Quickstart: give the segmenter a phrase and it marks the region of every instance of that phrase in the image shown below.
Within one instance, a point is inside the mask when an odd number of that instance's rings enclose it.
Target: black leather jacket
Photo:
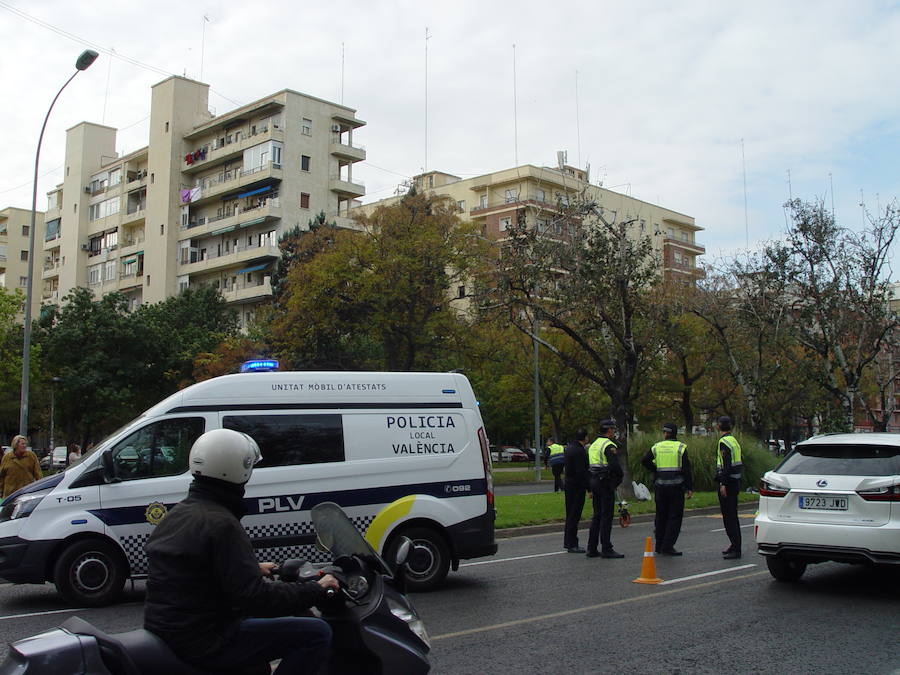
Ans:
[[[241,524],[243,487],[212,480],[194,480],[187,498],[175,506],[157,526],[145,546],[149,561],[144,620],[144,627],[158,635],[184,660],[201,666],[205,658],[220,651],[235,635],[241,618],[293,616],[326,598],[324,589],[316,583],[290,583],[264,580],[248,536]]]

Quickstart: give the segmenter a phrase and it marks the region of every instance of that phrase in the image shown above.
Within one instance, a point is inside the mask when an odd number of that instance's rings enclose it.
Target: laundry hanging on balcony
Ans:
[[[199,198],[201,190],[200,186],[195,186],[194,188],[186,189],[181,189],[180,192],[181,203],[184,204],[189,203]]]

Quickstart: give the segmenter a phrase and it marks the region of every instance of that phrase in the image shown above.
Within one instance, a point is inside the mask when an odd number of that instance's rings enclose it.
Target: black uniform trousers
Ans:
[[[656,506],[655,529],[656,551],[659,552],[665,550],[673,549],[680,533],[683,517],[685,498],[684,490],[682,485],[668,485],[664,486],[656,486],[655,491]]]
[[[593,505],[593,516],[590,527],[587,548],[587,552],[596,552],[599,540],[603,552],[612,551],[611,535],[612,519],[615,500],[615,485],[608,477],[593,473],[590,478]]]
[[[729,551],[741,552],[741,536],[740,525],[738,515],[738,497],[740,486],[739,481],[729,481],[724,484],[726,488],[726,496],[722,496],[720,491],[718,495],[725,530],[730,542]]]
[[[566,512],[564,532],[564,548],[578,548],[579,544],[578,539],[578,526],[581,518],[586,497],[585,490],[581,487],[565,486],[565,506]]]
[[[554,492],[564,490],[565,488],[563,478],[563,473],[565,465],[564,462],[559,462],[550,466],[554,479]]]

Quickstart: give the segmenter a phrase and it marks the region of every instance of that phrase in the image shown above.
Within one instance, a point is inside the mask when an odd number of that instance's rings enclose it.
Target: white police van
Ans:
[[[309,509],[326,500],[340,504],[376,550],[389,555],[401,535],[414,542],[409,579],[411,589],[422,590],[438,586],[459,560],[495,554],[494,509],[489,447],[479,409],[468,380],[459,373],[264,372],[228,375],[197,383],[165,399],[113,434],[65,472],[45,478],[14,493],[0,506],[0,577],[15,583],[54,582],[65,598],[78,605],[98,605],[114,600],[128,578],[144,578],[148,570],[144,545],[156,525],[186,493],[192,478],[187,471],[188,452],[196,438],[210,429],[229,428],[245,432],[257,441],[263,456],[246,488],[244,525],[261,561],[280,562],[293,556],[319,560]]]

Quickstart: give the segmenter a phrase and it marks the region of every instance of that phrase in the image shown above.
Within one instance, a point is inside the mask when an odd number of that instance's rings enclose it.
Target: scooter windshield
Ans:
[[[385,574],[390,574],[390,570],[381,558],[362,536],[339,505],[331,502],[324,502],[313,507],[311,511],[311,517],[319,540],[324,547],[328,549],[334,558],[341,556],[359,556],[369,560]]]

